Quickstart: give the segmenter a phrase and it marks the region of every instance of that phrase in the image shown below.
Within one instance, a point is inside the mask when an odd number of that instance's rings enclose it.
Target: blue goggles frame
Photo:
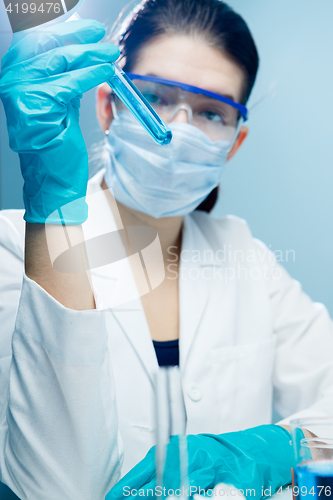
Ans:
[[[164,84],[181,88],[182,90],[196,94],[202,94],[225,103],[235,108],[239,111],[243,118],[244,122],[248,120],[248,110],[245,106],[219,94],[214,93],[207,90],[203,89],[183,83],[171,80],[163,79],[158,77],[150,76],[144,76],[129,72],[126,72],[126,74],[131,80],[135,79],[140,80],[151,82]]]

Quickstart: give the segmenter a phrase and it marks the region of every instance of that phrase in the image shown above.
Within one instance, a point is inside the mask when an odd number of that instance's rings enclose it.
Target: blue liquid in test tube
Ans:
[[[119,66],[114,63],[115,73],[108,83],[118,97],[126,106],[138,120],[156,142],[161,145],[165,145],[170,143],[172,139],[172,132],[160,118],[147,101],[129,79]],[[59,3],[59,9],[48,14],[42,14],[40,11],[33,15],[28,12],[23,11],[17,12],[7,10],[8,6],[11,5],[9,0],[4,0],[5,5],[13,31],[16,38],[21,32],[33,30],[42,25],[51,25],[55,22],[62,20],[72,21],[81,19],[79,15],[75,12],[84,0],[62,0]],[[21,7],[23,0],[19,0],[18,6]]]
[[[145,98],[134,85],[117,63],[114,63],[115,73],[113,77],[107,82],[118,97],[132,113],[157,143],[161,145],[166,145],[170,143],[172,139],[172,132],[161,119]]]
[[[107,82],[117,96],[131,112],[152,137],[157,144],[166,145],[170,143],[172,139],[172,132],[162,120],[144,97],[127,76],[117,63],[113,63],[115,71],[114,76]],[[76,11],[68,21],[80,20],[81,18]]]
[[[295,485],[294,491],[296,500],[320,500],[331,499],[333,494],[333,459],[329,460],[317,460],[306,462],[298,465],[294,471],[294,479]]]

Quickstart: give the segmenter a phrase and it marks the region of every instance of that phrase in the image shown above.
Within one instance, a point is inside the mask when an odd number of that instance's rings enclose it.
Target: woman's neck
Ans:
[[[160,219],[156,219],[146,214],[133,210],[118,202],[117,205],[122,223],[125,228],[129,226],[145,226],[153,228],[157,231],[159,238],[164,258],[167,259],[171,254],[167,251],[172,247],[171,251],[179,255],[181,246],[181,242],[183,217],[168,217]],[[106,191],[108,188],[104,179],[101,186]]]

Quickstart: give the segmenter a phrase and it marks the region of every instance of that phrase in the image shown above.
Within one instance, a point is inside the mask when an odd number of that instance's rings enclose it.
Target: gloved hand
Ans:
[[[263,496],[263,489],[271,488],[272,495],[278,487],[291,483],[292,452],[291,437],[288,431],[277,425],[263,425],[248,430],[217,435],[207,434],[191,435],[187,436],[188,456],[188,468],[189,486],[193,489],[188,491],[189,496],[199,492],[199,488],[206,491],[221,483],[230,484],[243,491],[244,496],[257,500]],[[138,464],[114,486],[106,496],[106,500],[114,500],[129,496],[129,491],[134,489],[138,491],[137,496],[140,496],[139,490],[143,490],[142,497],[147,497],[147,490],[156,488],[155,447],[149,450],[145,458]],[[174,491],[180,487],[178,439],[173,435],[167,448],[166,471],[163,486]]]
[[[80,100],[83,93],[110,79],[114,73],[113,63],[120,55],[117,47],[108,43],[98,43],[105,34],[104,25],[95,21],[82,20],[54,25],[51,33],[49,27],[30,32],[24,36],[14,35],[12,45],[2,60],[2,70],[0,76],[0,94],[6,114],[10,145],[13,150],[19,153],[21,169],[24,180],[25,221],[44,223],[50,214],[71,202],[73,203],[47,221],[48,223],[59,224],[62,218],[66,224],[80,224],[87,219],[87,207],[85,199],[88,177],[88,155],[79,125],[79,114]]]

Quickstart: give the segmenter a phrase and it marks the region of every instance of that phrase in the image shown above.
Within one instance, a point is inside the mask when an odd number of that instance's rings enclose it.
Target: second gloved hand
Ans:
[[[291,483],[292,452],[291,437],[287,430],[277,425],[264,425],[243,431],[227,433],[219,435],[206,434],[192,435],[187,436],[188,458],[189,496],[212,489],[219,483],[229,484],[243,491],[244,496],[257,500],[263,496],[263,490],[269,488],[273,494],[278,487]],[[152,448],[143,460],[138,464],[113,487],[105,498],[109,500],[114,500],[129,496],[130,490],[136,490],[139,498],[139,490],[143,490],[142,496],[149,496],[147,491],[156,488],[155,448]],[[166,469],[163,485],[166,489],[166,496],[168,489],[174,490],[180,487],[178,441],[177,436],[172,436],[167,450]]]
[[[26,211],[24,217],[27,222],[59,224],[81,224],[87,219],[87,207],[85,200],[88,178],[88,155],[79,125],[79,114],[80,100],[83,93],[110,79],[114,73],[113,63],[119,56],[119,51],[116,46],[106,43],[97,43],[105,36],[105,30],[102,24],[95,21],[80,20],[56,25],[51,28],[34,30],[20,38],[15,34],[10,48],[2,60],[2,70],[0,74],[0,94],[6,114],[10,146],[15,152],[19,153],[21,169],[24,180],[24,202]]]

